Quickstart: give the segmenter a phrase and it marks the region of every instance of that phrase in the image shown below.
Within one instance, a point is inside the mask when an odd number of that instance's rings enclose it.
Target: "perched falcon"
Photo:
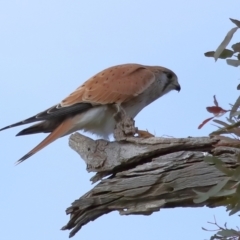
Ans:
[[[78,130],[82,130],[93,133],[101,137],[106,139],[109,135],[113,133],[116,122],[114,118],[114,114],[121,109],[125,112],[127,116],[133,118],[145,107],[154,101],[172,90],[180,91],[180,87],[176,74],[172,71],[166,68],[158,66],[146,66],[138,64],[124,64],[108,68],[98,73],[85,82],[72,93],[58,104],[32,117],[0,129],[0,131],[13,127],[34,122],[40,122],[20,131],[16,136],[40,133],[50,133],[45,139],[28,153],[21,158],[17,163],[22,162],[58,138],[74,132]]]

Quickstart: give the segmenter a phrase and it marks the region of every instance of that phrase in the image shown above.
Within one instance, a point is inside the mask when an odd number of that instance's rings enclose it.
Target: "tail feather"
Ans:
[[[19,126],[30,123],[38,121],[40,121],[38,118],[37,120],[35,116],[34,116],[32,117],[31,117],[22,121],[12,124],[0,129],[0,131],[2,131],[10,128]]]
[[[72,120],[73,119],[69,118],[65,120],[56,128],[41,142],[34,148],[20,159],[15,163],[18,164],[22,162],[45,147],[68,132],[72,127]]]
[[[18,136],[28,135],[32,134],[41,133],[43,132],[43,129],[36,125],[37,126],[32,126],[28,128],[22,130],[17,134],[15,135]]]
[[[1,131],[14,127],[30,123],[35,122],[37,122],[47,120],[63,119],[72,115],[73,114],[78,114],[84,112],[93,107],[92,104],[88,103],[78,103],[68,106],[62,107],[58,104],[53,106],[54,107],[48,108],[48,109],[22,121],[15,123],[0,129],[0,131]]]
[[[58,122],[54,121],[48,122],[50,121],[43,121],[45,122],[38,123],[22,130],[15,136],[20,136],[32,134],[41,133],[48,133],[53,131],[59,124]]]

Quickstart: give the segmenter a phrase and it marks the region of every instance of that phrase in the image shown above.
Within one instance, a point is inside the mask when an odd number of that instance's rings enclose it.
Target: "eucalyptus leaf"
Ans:
[[[234,53],[235,52],[229,49],[224,49],[218,57],[218,58],[223,59],[229,58],[233,56]],[[214,51],[210,51],[203,54],[207,57],[214,57],[214,56],[216,52]]]
[[[240,60],[234,59],[226,59],[227,64],[231,66],[236,67],[240,66]]]
[[[203,160],[208,163],[216,164],[215,163],[216,160],[214,159],[218,159],[216,157],[212,156],[205,156]]]
[[[237,111],[240,106],[240,96],[239,96],[233,106],[230,112],[229,117],[232,118],[234,116],[238,116],[240,113],[240,111]]]
[[[226,178],[221,181],[216,185],[209,189],[209,191],[207,193],[209,197],[214,197],[227,183],[227,182],[231,179],[228,177]]]
[[[200,196],[199,198],[193,199],[193,202],[196,203],[201,203],[205,201],[209,198],[208,194],[203,195],[205,196]]]
[[[240,182],[238,182],[238,185],[236,189],[236,194],[238,197],[240,201]]]
[[[234,52],[240,52],[240,42],[237,43],[232,45],[232,48]]]
[[[231,40],[234,34],[238,29],[238,27],[235,27],[231,29],[227,34],[224,39],[218,47],[215,52],[214,57],[215,61],[217,61],[217,60],[221,54],[227,46]]]
[[[207,193],[205,192],[201,192],[193,189],[193,190],[196,194],[200,196],[203,196]]]
[[[229,169],[225,167],[224,167],[222,163],[216,163],[215,166],[218,170],[224,173],[228,176],[230,177],[234,177],[235,171],[236,170]]]
[[[235,19],[230,18],[231,21],[239,28],[240,28],[240,21]]]
[[[216,194],[215,196],[218,197],[225,196],[229,196],[235,193],[236,193],[236,189],[232,189],[228,190],[223,190]]]
[[[240,111],[237,111],[232,113],[231,117],[235,117],[240,115]],[[233,124],[234,124],[234,123],[233,122]]]
[[[224,229],[219,231],[218,230],[217,235],[221,235],[223,237],[230,237],[235,236],[239,233],[235,230],[233,229]]]
[[[237,204],[236,205],[229,213],[229,217],[230,216],[240,211],[240,203],[239,203]]]
[[[234,171],[234,175],[232,176],[234,179],[235,180],[240,181],[240,166],[238,166]]]
[[[214,119],[213,122],[217,123],[225,127],[229,126],[229,124],[227,124],[227,123],[217,119]]]
[[[226,119],[229,123],[234,124],[237,122],[233,119],[227,118],[226,116]],[[240,110],[239,113],[240,115]]]

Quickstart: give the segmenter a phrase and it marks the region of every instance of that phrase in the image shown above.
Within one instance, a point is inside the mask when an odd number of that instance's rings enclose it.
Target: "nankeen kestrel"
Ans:
[[[180,86],[176,74],[172,71],[166,68],[158,66],[146,66],[138,64],[125,64],[111,67],[104,70],[93,76],[79,87],[72,93],[58,104],[32,117],[0,129],[0,131],[25,124],[40,121],[40,122],[20,131],[16,136],[39,133],[50,133],[45,139],[28,153],[21,158],[17,163],[22,162],[58,138],[74,132],[78,130],[82,130],[93,133],[107,140],[109,135],[113,133],[116,122],[114,116],[121,108],[130,118],[134,118],[142,109],[154,101],[172,90],[180,91]]]

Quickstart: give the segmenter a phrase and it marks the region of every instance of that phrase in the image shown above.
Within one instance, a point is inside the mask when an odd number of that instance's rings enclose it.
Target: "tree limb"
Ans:
[[[70,215],[70,220],[61,230],[71,229],[70,237],[74,236],[81,228],[82,226],[104,214],[117,210],[122,215],[138,214],[145,215],[149,215],[163,208],[184,207],[197,207],[204,206],[215,207],[221,205],[221,201],[224,197],[215,197],[207,199],[205,202],[196,204],[193,201],[196,197],[194,190],[205,192],[220,181],[225,178],[224,173],[220,172],[214,165],[210,165],[203,160],[207,153],[217,156],[224,162],[227,167],[234,168],[238,166],[237,161],[238,149],[224,146],[218,146],[220,140],[216,138],[201,137],[191,138],[153,138],[144,139],[133,137],[126,137],[123,141],[110,142],[103,140],[93,140],[76,132],[70,138],[70,147],[76,151],[86,163],[88,172],[96,172],[96,175],[91,179],[92,183],[102,180],[94,188],[74,202],[65,212]],[[108,179],[100,180],[108,175]]]

